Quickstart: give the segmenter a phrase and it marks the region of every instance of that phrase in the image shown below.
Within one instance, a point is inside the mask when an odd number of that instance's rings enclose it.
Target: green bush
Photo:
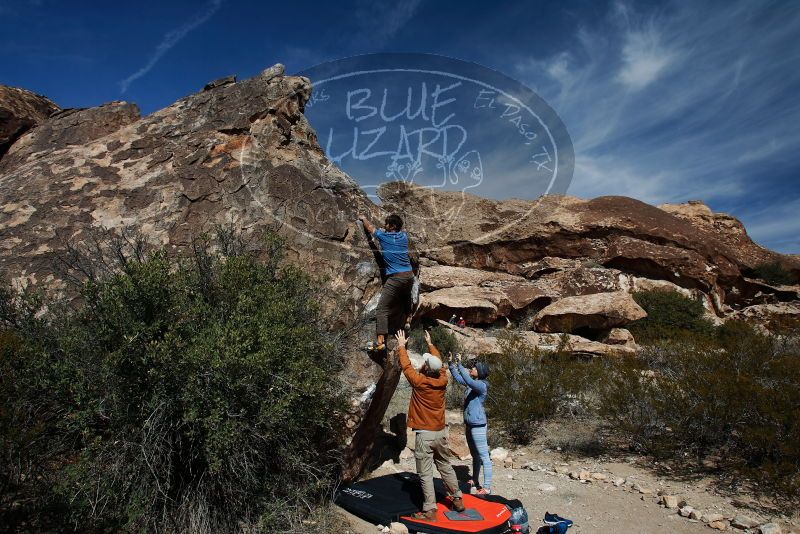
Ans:
[[[726,466],[751,475],[787,497],[800,496],[800,355],[789,345],[759,334],[746,324],[732,322],[718,330],[718,339],[709,341],[668,341],[646,346],[640,358],[616,361],[599,385],[599,414],[641,451],[661,457],[684,457],[684,452],[701,458],[712,453],[725,458]]]
[[[223,257],[211,253],[208,243],[200,243],[192,258],[177,262],[160,252],[124,262],[123,270],[107,279],[90,281],[83,288],[80,308],[58,312],[54,305],[39,320],[4,297],[3,366],[16,369],[14,376],[24,380],[10,387],[3,379],[2,417],[12,423],[16,436],[4,437],[4,460],[33,436],[51,445],[35,454],[32,463],[47,464],[44,476],[53,482],[53,502],[67,507],[75,530],[230,532],[246,528],[267,532],[286,530],[286,522],[307,513],[309,503],[318,502],[329,493],[336,476],[344,393],[334,377],[341,367],[316,304],[319,290],[315,282],[297,269],[280,267],[279,244],[272,239],[270,256],[263,263],[245,252]],[[46,328],[50,332],[44,342],[31,335]],[[32,389],[20,399],[11,396],[22,388]],[[39,321],[33,328],[24,321]]]
[[[429,330],[431,337],[431,342],[435,345],[446,362],[449,355],[455,355],[461,351],[460,346],[455,336],[449,328],[439,325],[437,325]],[[424,338],[424,330],[420,328],[413,330],[410,334],[410,338],[409,345],[410,349],[416,352],[421,353],[427,352],[427,345]]]
[[[48,356],[54,353],[54,337],[52,329],[43,319],[44,301],[41,294],[29,291],[18,294],[6,286],[0,286],[0,522],[10,530],[50,531],[56,530],[61,520],[66,512],[61,499],[52,491],[54,478],[49,476],[51,464],[61,458],[67,448],[53,431],[64,410],[64,401],[54,395],[42,394],[53,386],[57,362]]]
[[[702,303],[698,300],[687,297],[675,291],[667,290],[650,290],[636,292],[632,295],[635,301],[648,313],[647,317],[629,325],[630,330],[638,341],[645,342],[677,338],[683,338],[687,336],[710,336],[713,331],[713,326],[704,316],[704,309]]]
[[[778,261],[761,265],[754,269],[753,273],[755,277],[764,281],[771,285],[789,285],[797,283],[797,279],[790,271],[785,268]]]
[[[506,333],[500,340],[502,354],[493,358],[487,407],[491,423],[515,443],[528,443],[536,434],[542,423],[556,416],[593,416],[613,439],[631,445],[636,451],[662,458],[697,462],[709,456],[721,458],[726,472],[758,482],[758,487],[793,504],[800,500],[800,346],[794,339],[768,337],[743,321],[729,321],[703,335],[692,334],[653,341],[643,346],[639,357],[613,357],[582,361],[561,350],[550,353],[531,348],[518,334]]]
[[[542,422],[555,416],[567,413],[584,413],[591,402],[589,396],[591,385],[595,383],[599,363],[576,358],[563,349],[550,352],[541,351],[528,345],[518,333],[502,332],[498,339],[502,353],[492,359],[489,394],[486,405],[489,418],[499,423],[514,443],[529,444]]]

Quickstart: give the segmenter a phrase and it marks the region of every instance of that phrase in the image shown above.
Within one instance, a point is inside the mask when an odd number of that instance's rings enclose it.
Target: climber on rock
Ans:
[[[412,310],[411,295],[415,280],[415,272],[419,272],[415,253],[411,252],[408,234],[403,230],[403,220],[397,214],[391,214],[386,218],[383,229],[377,228],[364,216],[358,216],[366,232],[376,240],[380,246],[382,277],[384,282],[376,312],[376,343],[368,349],[378,352],[385,350],[387,332],[395,331],[408,320]]]

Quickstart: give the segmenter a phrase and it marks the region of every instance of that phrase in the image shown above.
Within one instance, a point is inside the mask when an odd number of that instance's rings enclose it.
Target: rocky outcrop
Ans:
[[[45,97],[23,89],[0,85],[0,160],[15,141],[26,132],[35,126],[45,121],[50,115],[59,110],[58,106]]]
[[[764,264],[777,261],[789,268],[798,269],[798,264],[791,258],[784,258],[754,243],[749,237],[743,224],[733,216],[723,213],[714,212],[700,200],[691,200],[683,204],[661,204],[658,208],[690,223],[694,226],[703,230],[714,237],[734,254],[740,267],[746,272]]]
[[[716,312],[722,314],[724,305],[743,306],[750,303],[735,290],[756,265],[778,261],[797,271],[800,265],[795,258],[775,253],[753,243],[743,232],[739,233],[719,222],[724,216],[717,217],[714,224],[699,223],[690,216],[680,216],[633,199],[622,197],[603,197],[587,200],[566,196],[546,196],[534,201],[513,200],[494,201],[459,192],[434,191],[402,183],[392,183],[381,187],[379,194],[386,207],[413,214],[415,219],[424,222],[426,232],[422,240],[430,258],[440,263],[535,277],[549,269],[536,266],[548,257],[591,262],[637,276],[668,281],[686,289],[699,290],[710,295]],[[563,269],[563,264],[551,268]]]
[[[464,317],[469,324],[488,324],[527,308],[537,302],[543,306],[553,299],[545,290],[522,277],[501,273],[496,273],[467,268],[437,265],[423,268],[421,272],[420,283],[423,293],[421,298],[419,314],[438,319],[447,319],[453,314]]]
[[[734,319],[746,321],[754,325],[761,330],[782,334],[791,333],[795,335],[800,335],[800,301],[772,304],[760,304],[751,306],[730,315],[729,319]]]
[[[53,150],[62,150],[72,146],[82,146],[117,131],[123,127],[138,121],[141,116],[137,105],[124,102],[112,102],[95,108],[79,109],[67,109],[55,112],[16,141],[0,163],[0,172],[14,168]]]
[[[58,286],[58,274],[51,270],[65,241],[83,239],[92,229],[127,227],[179,254],[189,248],[193,238],[217,225],[233,225],[251,235],[269,228],[280,228],[288,243],[291,259],[321,275],[330,276],[333,289],[351,296],[343,304],[348,310],[342,317],[352,317],[378,286],[368,288],[375,275],[369,256],[361,251],[363,236],[353,232],[356,214],[378,212],[352,180],[328,162],[302,112],[311,87],[307,78],[284,76],[280,65],[246,81],[225,84],[187,97],[146,117],[139,117],[137,106],[119,102],[84,110],[68,110],[55,114],[18,140],[0,164],[0,268],[21,282],[47,281]]]
[[[533,329],[542,332],[574,332],[589,331],[598,332],[624,326],[634,321],[644,318],[648,315],[634,300],[628,292],[610,292],[568,297],[563,298],[549,305],[537,313],[533,320]]]
[[[613,343],[607,340],[595,341],[581,336],[565,333],[555,334],[524,331],[512,333],[519,336],[524,343],[532,349],[536,349],[547,352],[562,351],[570,353],[576,356],[601,357],[635,356],[637,352],[637,347],[629,333],[630,338],[623,343]],[[502,337],[498,331],[487,331],[475,328],[461,328],[443,321],[438,322],[444,327],[450,329],[462,350],[467,357],[478,356],[495,356],[503,353],[503,346]]]

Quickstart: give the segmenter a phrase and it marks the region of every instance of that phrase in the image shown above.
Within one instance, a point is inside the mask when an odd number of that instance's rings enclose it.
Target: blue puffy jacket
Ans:
[[[465,424],[469,426],[479,426],[487,424],[487,419],[484,407],[484,402],[488,393],[488,383],[484,380],[477,380],[472,378],[467,370],[460,363],[456,364],[449,364],[450,372],[454,379],[460,384],[467,387],[465,393],[463,414]]]

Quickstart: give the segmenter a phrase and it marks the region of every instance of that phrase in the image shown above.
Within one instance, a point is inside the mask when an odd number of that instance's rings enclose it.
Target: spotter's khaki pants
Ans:
[[[415,455],[416,469],[421,481],[424,498],[423,511],[436,510],[436,503],[433,479],[433,468],[434,462],[449,495],[455,497],[461,497],[462,493],[459,489],[456,475],[451,462],[451,454],[447,445],[446,429],[434,432],[430,431],[416,432]]]

